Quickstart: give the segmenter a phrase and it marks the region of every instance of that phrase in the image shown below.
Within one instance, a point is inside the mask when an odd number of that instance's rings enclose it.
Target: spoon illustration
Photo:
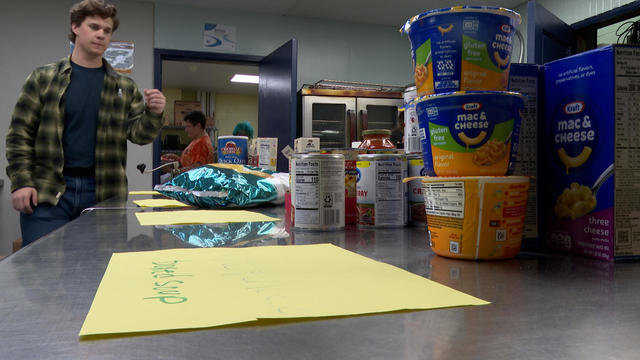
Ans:
[[[614,166],[613,162],[609,167],[606,168],[594,183],[592,187],[591,188],[594,198],[603,184],[607,179],[613,175]]]

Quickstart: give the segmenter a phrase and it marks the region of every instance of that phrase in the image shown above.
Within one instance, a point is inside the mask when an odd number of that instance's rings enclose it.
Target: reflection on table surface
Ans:
[[[558,253],[521,252],[515,259],[488,262],[455,260],[437,256],[428,248],[426,230],[420,227],[378,229],[349,226],[343,231],[315,232],[292,229],[285,219],[282,205],[248,209],[280,218],[272,222],[141,227],[134,214],[140,211],[180,211],[176,209],[140,209],[130,202],[144,197],[133,196],[128,200],[110,200],[46,237],[0,261],[0,359],[113,359],[166,359],[187,358],[280,359],[287,357],[313,359],[506,359],[522,358],[543,359],[623,359],[636,357],[640,327],[640,263],[610,263]],[[79,341],[77,335],[113,252],[224,246],[304,245],[316,243],[330,243],[370,258],[393,265],[493,303],[485,306],[275,323],[268,326],[235,326],[194,331],[183,331],[92,341]]]

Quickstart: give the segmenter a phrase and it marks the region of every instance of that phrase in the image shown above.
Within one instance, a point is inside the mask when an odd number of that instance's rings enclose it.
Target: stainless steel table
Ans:
[[[112,252],[151,250],[195,246],[180,239],[203,239],[184,235],[190,231],[201,234],[223,230],[203,227],[165,229],[139,226],[133,214],[137,211],[130,201],[110,201],[0,262],[0,359],[599,359],[637,359],[640,355],[640,263],[607,263],[563,254],[523,253],[511,260],[490,262],[458,261],[437,256],[427,247],[424,229],[413,227],[397,229],[362,230],[352,227],[340,232],[314,233],[284,231],[284,222],[272,224],[271,235],[263,235],[260,231],[231,229],[244,237],[216,245],[249,246],[329,242],[368,257],[394,265],[493,303],[484,306],[276,323],[269,325],[249,325],[81,341],[78,334]],[[284,207],[264,207],[253,209],[268,214],[283,217]]]

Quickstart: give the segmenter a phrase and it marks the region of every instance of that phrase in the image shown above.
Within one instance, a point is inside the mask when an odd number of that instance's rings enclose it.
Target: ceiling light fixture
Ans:
[[[235,74],[230,81],[233,82],[245,83],[249,83],[258,84],[259,82],[259,76],[257,75],[236,74]]]

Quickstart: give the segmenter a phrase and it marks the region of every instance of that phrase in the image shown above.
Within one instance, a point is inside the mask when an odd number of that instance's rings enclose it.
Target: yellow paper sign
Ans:
[[[141,212],[135,214],[141,226],[158,225],[195,224],[218,223],[245,222],[278,221],[279,219],[258,213],[244,210],[182,210],[178,211]]]
[[[160,192],[152,190],[144,190],[142,191],[130,191],[129,194],[132,195],[162,195]]]
[[[133,203],[141,207],[186,207],[191,205],[180,202],[174,199],[145,199],[141,200],[134,200]]]
[[[114,254],[109,264],[79,335],[112,334],[209,327],[265,319],[297,318],[339,316],[407,310],[430,309],[460,306],[489,304],[484,301],[393,266],[375,261],[329,244],[290,246],[270,246],[243,248],[178,249]]]

